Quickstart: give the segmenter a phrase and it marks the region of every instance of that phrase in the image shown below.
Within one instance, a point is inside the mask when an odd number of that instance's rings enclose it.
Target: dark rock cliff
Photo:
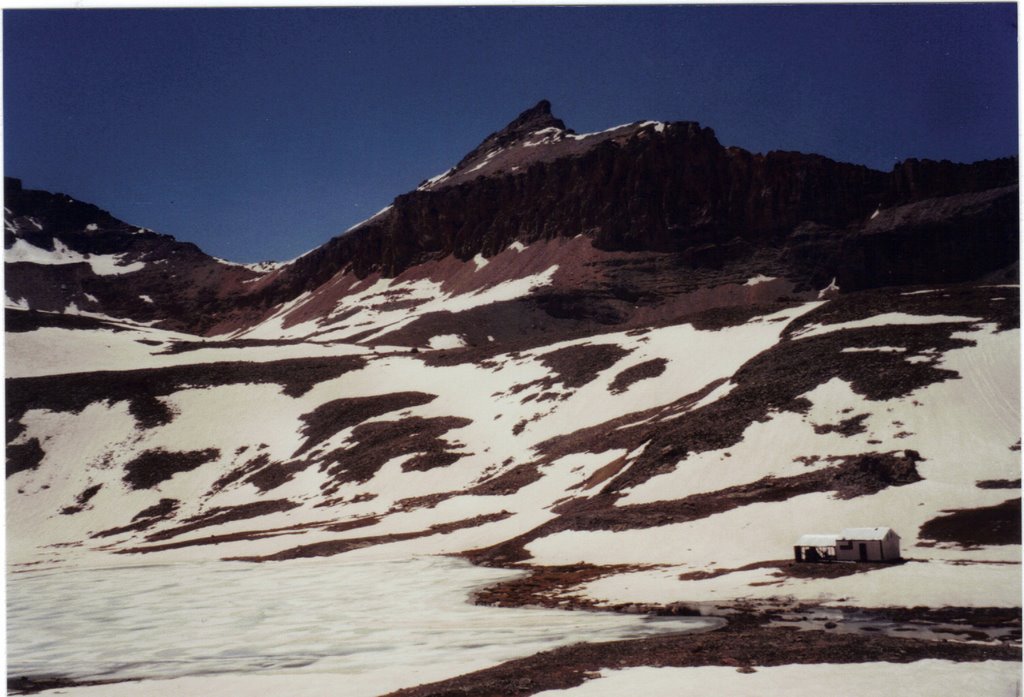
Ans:
[[[494,172],[467,180],[465,175],[451,179],[460,183],[413,191],[396,197],[391,210],[302,258],[273,286],[250,300],[266,307],[318,286],[343,267],[362,277],[376,271],[391,277],[414,265],[451,254],[465,261],[477,254],[492,256],[516,240],[524,242],[584,234],[601,250],[674,252],[689,266],[721,265],[768,247],[787,249],[793,279],[809,285],[827,283],[834,275],[860,288],[900,282],[962,280],[1013,264],[1017,247],[1016,202],[1017,161],[1014,157],[969,165],[910,159],[887,173],[794,151],[757,154],[720,145],[712,130],[688,121],[669,124],[635,124],[580,150],[587,140],[573,141],[572,152],[557,158],[539,148],[514,171]],[[458,173],[496,148],[515,148],[532,130],[553,129],[572,134],[550,114],[550,104],[542,102],[487,139],[451,171]],[[953,200],[903,209],[899,219],[872,219],[872,213],[951,196]],[[1003,194],[968,201],[954,197],[999,188]],[[964,265],[955,262],[966,253],[972,258]]]

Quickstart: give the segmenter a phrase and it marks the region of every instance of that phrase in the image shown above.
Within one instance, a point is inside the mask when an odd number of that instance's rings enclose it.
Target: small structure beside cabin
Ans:
[[[795,561],[816,562],[835,561],[836,557],[837,534],[805,534],[800,537],[794,547]]]
[[[845,528],[840,535],[830,534],[810,534],[801,536],[794,547],[794,559],[799,562],[820,562],[843,561],[878,562],[894,562],[900,560],[899,536],[889,527],[873,527],[871,528]]]

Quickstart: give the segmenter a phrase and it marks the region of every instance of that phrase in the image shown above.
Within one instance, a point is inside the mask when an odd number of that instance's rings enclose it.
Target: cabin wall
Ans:
[[[883,541],[877,540],[851,539],[853,540],[839,540],[836,547],[837,553],[837,560],[844,561],[862,561],[860,547],[863,544],[866,548],[866,557],[863,561],[882,561],[888,558],[883,556]]]

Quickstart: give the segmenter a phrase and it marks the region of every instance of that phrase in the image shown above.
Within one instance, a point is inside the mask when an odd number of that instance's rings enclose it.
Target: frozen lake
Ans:
[[[373,695],[490,666],[547,649],[581,641],[605,641],[716,626],[721,620],[700,618],[647,619],[636,616],[538,609],[502,609],[473,606],[466,599],[475,587],[515,576],[515,572],[475,567],[458,559],[424,557],[397,561],[346,562],[317,560],[255,565],[235,562],[205,562],[90,569],[70,568],[8,575],[8,675],[12,677],[58,675],[79,680],[180,678],[187,676],[252,676],[322,675],[336,690],[343,679],[346,695]],[[132,683],[141,695],[160,683]]]

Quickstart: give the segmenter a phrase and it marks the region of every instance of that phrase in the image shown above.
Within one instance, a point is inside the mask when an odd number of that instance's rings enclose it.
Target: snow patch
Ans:
[[[564,132],[559,128],[551,126],[532,133],[527,137],[538,138],[535,140],[527,140],[522,143],[522,147],[534,147],[555,142],[562,139]]]
[[[138,271],[146,266],[143,262],[124,263],[125,255],[97,255],[83,254],[67,247],[62,241],[54,239],[54,251],[49,251],[36,246],[19,237],[11,248],[5,250],[5,262],[10,263],[31,263],[43,265],[62,265],[82,263],[88,263],[96,275],[118,275]]]
[[[837,284],[837,280],[834,276],[829,285],[819,291],[817,297],[820,299],[822,299],[829,295],[839,292],[840,288]]]
[[[472,173],[481,169],[485,166],[498,154],[504,150],[502,147],[497,149],[489,152],[481,162],[475,166],[465,171],[468,173]]]
[[[877,346],[879,347],[848,347],[841,350],[841,353],[877,352],[891,352],[902,353],[907,351],[906,347]]]
[[[450,177],[454,172],[454,167],[428,179],[417,188],[418,191],[426,190]]]
[[[27,310],[31,310],[25,298],[13,298],[5,292],[5,307],[14,309]]]
[[[345,230],[345,234],[358,228],[383,215],[392,209],[394,205],[389,204],[370,217],[352,226]]]
[[[463,338],[459,335],[455,334],[448,334],[446,335],[438,335],[431,338],[429,342],[429,347],[436,350],[462,348],[467,345]]]
[[[775,277],[771,277],[759,274],[747,280],[744,284],[746,286],[755,286],[764,283],[776,280],[778,279]]]
[[[646,121],[639,124],[638,128],[643,128],[647,127],[652,126],[656,132],[660,133],[664,131],[667,125],[666,123],[658,121]]]

